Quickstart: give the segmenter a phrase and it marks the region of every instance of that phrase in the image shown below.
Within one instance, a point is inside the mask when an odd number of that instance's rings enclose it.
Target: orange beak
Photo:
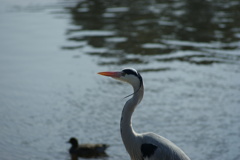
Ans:
[[[111,77],[114,78],[120,78],[121,76],[121,72],[99,72],[98,74],[105,76]]]

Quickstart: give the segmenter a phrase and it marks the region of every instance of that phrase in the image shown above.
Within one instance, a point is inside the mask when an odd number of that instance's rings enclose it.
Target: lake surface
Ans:
[[[2,0],[0,8],[0,101],[0,160],[18,160],[22,159],[35,160],[70,159],[67,149],[71,146],[65,142],[73,136],[78,138],[81,143],[106,143],[111,146],[107,151],[109,157],[104,159],[115,160],[130,159],[122,143],[119,130],[120,114],[125,101],[124,97],[133,91],[128,84],[119,83],[112,79],[100,76],[95,73],[102,71],[120,70],[126,67],[136,68],[142,75],[145,85],[145,96],[142,102],[133,115],[133,127],[138,132],[152,131],[169,139],[182,148],[191,159],[200,160],[217,160],[221,159],[236,160],[240,159],[240,23],[240,4],[239,0],[221,1],[198,1],[194,0],[156,1],[107,1],[81,0],[77,1],[49,0],[38,1],[24,0]]]

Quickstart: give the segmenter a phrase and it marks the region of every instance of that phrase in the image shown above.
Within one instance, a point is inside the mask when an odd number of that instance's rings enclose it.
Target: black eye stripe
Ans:
[[[124,73],[129,75],[131,75],[129,74],[134,75],[139,78],[140,82],[140,86],[142,86],[143,81],[141,75],[139,73],[132,69],[125,69],[121,71]],[[124,74],[124,76],[125,76],[125,75]]]
[[[137,76],[138,78],[138,73],[131,69],[124,69],[123,72],[127,74],[131,74]]]

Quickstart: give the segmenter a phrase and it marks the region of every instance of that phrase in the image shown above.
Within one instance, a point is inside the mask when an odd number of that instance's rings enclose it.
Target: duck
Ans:
[[[71,137],[68,142],[69,144],[70,142],[71,146],[69,150],[69,154],[71,155],[71,160],[76,160],[79,158],[77,157],[88,158],[93,158],[106,157],[108,156],[105,151],[109,146],[110,145],[104,144],[81,144],[79,145],[77,138],[73,137]]]

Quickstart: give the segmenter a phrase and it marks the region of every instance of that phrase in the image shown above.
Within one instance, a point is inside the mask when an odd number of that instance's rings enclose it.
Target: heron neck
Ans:
[[[134,92],[133,97],[126,102],[122,111],[121,124],[120,122],[121,133],[122,139],[126,149],[131,156],[131,152],[134,152],[134,145],[138,142],[136,141],[137,135],[137,134],[132,127],[131,118],[134,111],[137,106],[141,101],[143,97],[144,91],[144,87],[143,84],[140,88],[138,87],[134,87],[133,85]]]

